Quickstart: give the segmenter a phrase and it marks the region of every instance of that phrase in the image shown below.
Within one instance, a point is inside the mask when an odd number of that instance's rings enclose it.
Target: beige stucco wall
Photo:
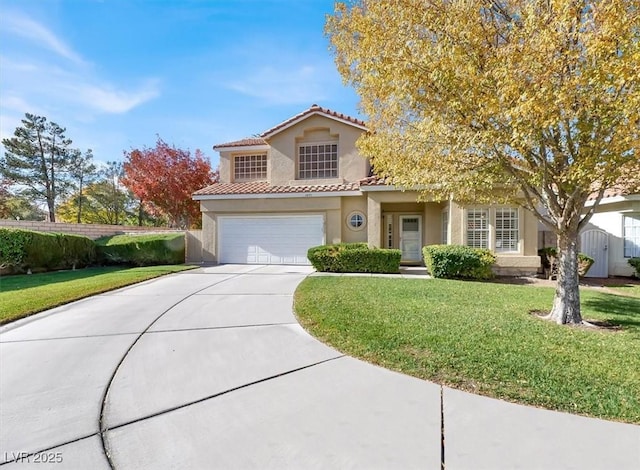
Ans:
[[[271,147],[270,154],[270,181],[272,185],[321,184],[356,181],[368,176],[369,168],[368,161],[359,154],[356,148],[355,143],[363,131],[350,125],[322,116],[314,115],[275,135],[268,142]],[[297,180],[296,161],[298,143],[307,142],[333,142],[338,141],[339,175],[338,179],[322,180]]]
[[[367,242],[367,227],[370,222],[370,218],[367,213],[367,201],[365,196],[360,196],[356,197],[342,197],[341,220],[340,222],[341,226],[342,242],[352,243],[357,242]],[[350,227],[348,222],[351,215],[354,211],[359,211],[365,215],[366,221],[365,225],[360,230],[356,230]]]

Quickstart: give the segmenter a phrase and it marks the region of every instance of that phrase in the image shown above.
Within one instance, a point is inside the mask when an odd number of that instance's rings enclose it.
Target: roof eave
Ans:
[[[255,145],[233,146],[214,146],[213,149],[218,152],[232,152],[236,151],[240,152],[249,151],[268,151],[271,147],[267,144],[261,144],[259,145]]]
[[[192,197],[193,200],[201,201],[208,200],[219,200],[250,199],[269,199],[292,198],[328,197],[361,196],[362,192],[358,190],[346,190],[342,191],[325,191],[309,192],[287,193],[253,193],[231,194],[200,195],[194,194]]]
[[[354,122],[347,119],[332,115],[321,110],[314,110],[295,119],[294,119],[281,127],[277,126],[270,131],[268,131],[260,135],[261,138],[268,139],[301,122],[315,115],[319,115],[365,131],[367,130],[366,126]]]

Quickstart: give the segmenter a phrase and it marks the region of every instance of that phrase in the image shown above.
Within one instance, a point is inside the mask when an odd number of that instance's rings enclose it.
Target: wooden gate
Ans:
[[[581,252],[593,258],[595,261],[585,276],[586,277],[591,277],[604,278],[608,277],[608,235],[606,232],[599,230],[589,230],[581,233]]]

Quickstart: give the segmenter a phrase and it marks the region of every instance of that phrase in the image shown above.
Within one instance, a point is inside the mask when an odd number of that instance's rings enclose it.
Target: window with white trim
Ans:
[[[467,212],[467,245],[476,248],[488,248],[489,234],[489,222],[488,224],[489,213],[487,209],[469,209]]]
[[[338,158],[337,143],[314,143],[312,144],[300,144],[298,147],[298,175],[299,179],[315,179],[338,178]]]
[[[624,251],[624,258],[640,257],[640,214],[634,214],[632,215],[623,215],[623,229]]]
[[[234,157],[234,181],[263,180],[267,178],[267,154],[261,154],[259,155],[239,155]]]
[[[496,208],[495,213],[495,252],[517,252],[519,247],[519,227],[518,208]]]

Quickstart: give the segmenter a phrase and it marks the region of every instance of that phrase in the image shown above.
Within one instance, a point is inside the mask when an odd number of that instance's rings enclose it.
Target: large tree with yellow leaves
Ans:
[[[544,225],[557,234],[559,253],[559,274],[554,302],[549,318],[559,323],[581,323],[577,268],[579,232],[589,220],[606,189],[619,184],[638,185],[640,129],[640,5],[637,0],[362,0],[347,4],[337,3],[335,13],[328,17],[326,27],[341,75],[359,94],[370,132],[359,140],[360,151],[371,160],[377,173],[400,187],[419,187],[440,198],[452,197],[459,201],[514,202],[533,212]],[[588,195],[596,193],[595,204],[585,211]]]

